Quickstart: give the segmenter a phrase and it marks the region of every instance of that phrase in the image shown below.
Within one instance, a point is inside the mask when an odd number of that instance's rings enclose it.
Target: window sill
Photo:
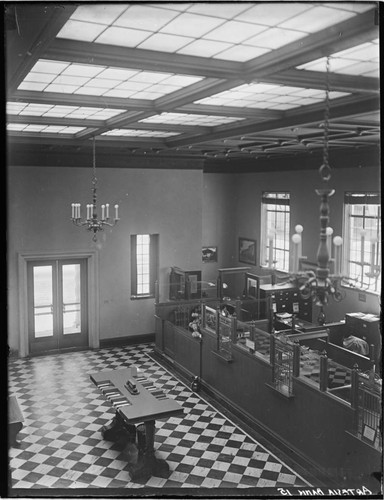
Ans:
[[[144,295],[131,295],[130,298],[132,300],[138,300],[142,299],[155,298],[155,295],[153,294],[146,294]]]
[[[375,296],[379,298],[380,296],[380,291],[375,291],[369,290],[352,285],[345,284],[341,283],[341,288],[352,291],[352,292],[368,294],[369,295]]]

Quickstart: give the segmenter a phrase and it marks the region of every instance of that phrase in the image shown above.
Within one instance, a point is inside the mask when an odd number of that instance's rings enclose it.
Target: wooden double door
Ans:
[[[36,354],[51,351],[60,351],[66,349],[88,347],[88,332],[87,259],[61,259],[59,260],[28,261],[27,272],[28,300],[28,321],[29,353]]]

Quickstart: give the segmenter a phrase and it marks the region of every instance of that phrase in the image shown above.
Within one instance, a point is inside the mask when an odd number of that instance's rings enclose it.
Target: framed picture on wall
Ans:
[[[202,247],[202,261],[205,263],[213,262],[217,262],[217,247],[213,246],[205,246],[207,247]]]
[[[239,262],[245,263],[247,264],[256,265],[256,240],[245,238],[239,237]]]

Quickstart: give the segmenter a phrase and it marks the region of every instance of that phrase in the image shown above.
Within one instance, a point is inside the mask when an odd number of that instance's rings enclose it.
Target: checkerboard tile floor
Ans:
[[[48,488],[52,489],[99,488],[135,488],[139,487],[174,488],[209,488],[290,487],[311,486],[308,482],[206,401],[151,358],[153,344],[140,345],[61,354],[25,359],[9,360],[9,393],[16,395],[25,419],[23,428],[18,435],[19,447],[10,449],[10,465],[12,472],[12,488]],[[152,477],[144,484],[131,481],[123,452],[113,443],[102,439],[100,429],[114,417],[114,410],[89,379],[89,374],[95,371],[128,367],[132,363],[170,397],[175,399],[184,407],[184,416],[156,421],[155,450],[158,457],[166,460],[170,467],[169,478]]]
[[[336,363],[328,358],[328,388],[333,389],[347,385],[351,383],[351,370]],[[318,383],[320,382],[320,356],[316,353],[310,353],[312,354],[307,354],[301,357],[300,364],[300,374]]]

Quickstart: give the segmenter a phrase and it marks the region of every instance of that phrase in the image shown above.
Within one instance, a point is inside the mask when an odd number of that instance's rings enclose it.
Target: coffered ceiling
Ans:
[[[7,119],[8,149],[27,147],[41,151],[88,151],[95,136],[98,151],[148,157],[197,159],[232,162],[254,159],[284,159],[322,154],[324,139],[326,72],[327,56],[331,56],[329,66],[330,125],[328,138],[331,151],[379,150],[379,3],[371,2],[237,2],[79,3],[5,3]]]

